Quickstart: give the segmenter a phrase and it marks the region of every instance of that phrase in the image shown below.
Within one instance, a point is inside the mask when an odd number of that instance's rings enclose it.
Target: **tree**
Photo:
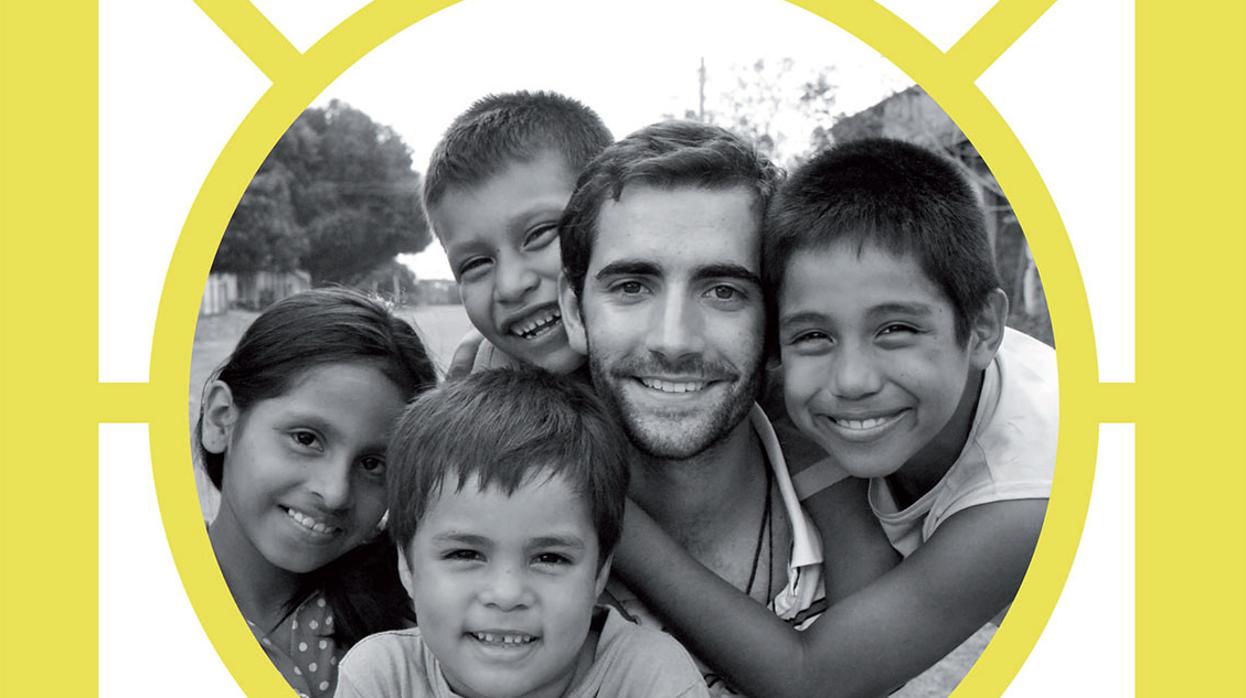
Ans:
[[[396,303],[400,303],[407,299],[414,298],[417,293],[417,279],[415,273],[408,267],[395,258],[378,266],[362,277],[355,285],[376,294],[387,298]]]
[[[229,223],[213,266],[214,271],[287,271],[298,267],[310,272],[314,286],[329,283],[358,284],[378,267],[394,259],[397,254],[419,252],[432,240],[419,203],[420,177],[412,170],[410,152],[397,133],[344,103],[334,100],[326,107],[305,110],[274,147],[249,186]]]
[[[266,161],[247,188],[234,213],[219,247],[213,265],[213,271],[250,272],[265,270],[285,272],[298,268],[308,249],[307,241],[295,219],[294,208],[291,198],[290,173],[280,162]]]
[[[801,70],[793,58],[759,59],[747,65],[732,65],[722,76],[708,75],[709,82],[725,86],[709,103],[704,113],[704,120],[724,127],[748,139],[771,158],[786,165],[796,162],[814,150],[829,143],[830,128],[834,121],[835,94],[838,88],[830,79],[835,70],[833,65]],[[796,133],[805,135],[805,142],[794,142]]]

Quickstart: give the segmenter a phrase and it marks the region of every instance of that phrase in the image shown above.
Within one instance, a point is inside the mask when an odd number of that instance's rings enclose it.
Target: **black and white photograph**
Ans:
[[[114,0],[73,4],[12,1],[0,13],[0,294],[0,695],[412,698],[935,698],[1240,694],[1246,622],[1240,507],[1230,497],[1246,488],[1238,435],[1246,418],[1242,271],[1246,242],[1232,204],[1246,187],[1244,4],[977,0]]]
[[[965,677],[1006,615],[1032,559],[1050,496],[1057,441],[1057,351],[1040,273],[1010,200],[971,140],[920,85],[855,37],[795,6],[765,5],[757,13],[705,16],[703,4],[640,3],[600,30],[600,14],[567,17],[555,35],[531,36],[515,10],[492,4],[487,22],[465,1],[397,34],[346,71],[289,125],[251,180],[221,236],[197,320],[188,393],[194,467],[204,521],[222,576],[257,642],[298,696],[442,697],[948,696]]]

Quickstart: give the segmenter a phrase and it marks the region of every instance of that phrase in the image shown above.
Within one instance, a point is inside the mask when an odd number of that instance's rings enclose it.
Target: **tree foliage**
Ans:
[[[246,190],[226,230],[213,265],[213,271],[241,272],[307,270],[314,284],[333,283],[356,284],[400,253],[417,253],[430,243],[431,235],[419,203],[420,177],[413,171],[409,148],[391,128],[378,124],[362,112],[335,100],[328,107],[306,109],[277,143]]]
[[[832,80],[835,70],[833,66],[801,67],[793,58],[761,59],[748,64],[736,64],[725,70],[711,72],[707,79],[710,86],[717,88],[717,96],[711,96],[701,119],[725,127],[748,139],[769,156],[782,164],[790,165],[830,143],[830,129],[837,116],[834,112],[838,87]]]

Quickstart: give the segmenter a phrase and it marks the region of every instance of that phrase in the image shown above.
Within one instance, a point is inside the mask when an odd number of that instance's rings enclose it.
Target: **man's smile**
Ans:
[[[647,388],[665,393],[678,394],[701,392],[711,383],[705,380],[673,379],[665,379],[653,377],[641,377],[636,379]]]

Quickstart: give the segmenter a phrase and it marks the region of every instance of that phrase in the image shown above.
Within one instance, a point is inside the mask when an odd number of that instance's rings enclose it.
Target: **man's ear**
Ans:
[[[231,390],[227,384],[219,380],[215,380],[206,388],[201,417],[200,438],[204,448],[210,453],[219,454],[224,453],[239,415],[239,411],[233,399]]]
[[[1009,310],[1009,301],[1003,290],[997,288],[991,291],[982,307],[971,323],[970,328],[969,348],[971,364],[975,369],[982,370],[988,367],[995,356],[1002,342]]]
[[[610,576],[613,557],[613,551],[601,565],[595,583],[595,596],[600,597],[604,591]]]
[[[583,322],[580,300],[565,273],[560,273],[558,283],[560,311],[570,347],[575,351],[583,355],[588,356],[587,340]]]

